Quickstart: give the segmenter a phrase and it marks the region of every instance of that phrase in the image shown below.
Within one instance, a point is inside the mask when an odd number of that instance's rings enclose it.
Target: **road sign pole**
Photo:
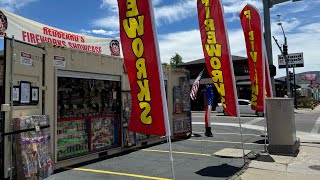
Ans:
[[[295,108],[298,109],[297,106],[297,91],[296,88],[297,90],[296,85],[296,81],[295,72],[295,68],[293,65],[293,73],[294,87],[294,100]]]

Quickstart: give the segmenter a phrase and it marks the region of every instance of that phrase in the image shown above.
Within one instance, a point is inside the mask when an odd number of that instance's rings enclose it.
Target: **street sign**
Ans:
[[[292,53],[287,55],[288,59],[288,68],[297,67],[304,67],[304,64],[303,53]],[[286,68],[286,65],[285,60],[283,56],[284,55],[278,55],[278,59],[279,69],[284,68]]]

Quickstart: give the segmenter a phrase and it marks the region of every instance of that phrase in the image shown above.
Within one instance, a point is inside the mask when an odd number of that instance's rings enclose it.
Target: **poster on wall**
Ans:
[[[32,61],[33,63],[32,59],[32,55],[30,53],[22,52],[21,53],[20,59],[20,63],[24,65],[32,65]]]
[[[12,97],[14,102],[19,102],[20,98],[20,87],[15,86],[14,88],[13,86],[13,90]]]
[[[119,41],[115,39],[109,38],[101,38],[79,34],[58,29],[20,16],[5,10],[0,9],[0,36],[5,36],[10,37],[14,36],[16,40],[22,41],[26,43],[32,44],[49,43],[58,46],[75,49],[101,54],[116,56],[120,56],[120,50]]]
[[[31,90],[31,103],[34,104],[38,104],[39,100],[39,87],[32,87]]]
[[[173,93],[174,107],[173,112],[177,114],[183,113],[182,112],[182,91],[181,86],[177,86],[173,88],[173,91],[174,95]]]
[[[31,96],[31,83],[29,82],[20,82],[20,103],[23,104],[29,104],[31,99],[30,94]]]
[[[65,57],[59,56],[54,56],[54,61],[53,62],[54,66],[59,67],[63,67],[64,69],[65,65]]]

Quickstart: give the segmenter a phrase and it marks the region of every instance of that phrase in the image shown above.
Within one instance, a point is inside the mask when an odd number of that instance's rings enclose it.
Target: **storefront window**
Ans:
[[[58,160],[66,159],[85,154],[104,150],[120,146],[120,97],[120,82],[116,81],[100,80],[80,78],[62,77],[58,77],[58,99],[57,114],[58,120],[57,129],[58,139],[57,144],[58,148],[57,152]]]

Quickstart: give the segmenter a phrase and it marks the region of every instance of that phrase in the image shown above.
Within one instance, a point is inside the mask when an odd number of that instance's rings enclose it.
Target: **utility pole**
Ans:
[[[284,45],[282,50],[281,46],[278,43],[276,38],[273,36],[274,39],[276,43],[279,48],[279,49],[285,60],[286,64],[286,81],[287,91],[287,95],[290,99],[291,96],[290,85],[289,73],[288,68],[288,63],[287,54],[286,56],[284,51],[286,50],[286,51],[288,50],[284,48],[286,47]]]
[[[295,67],[293,67],[293,73],[294,87],[294,100],[295,108],[298,109],[297,106],[297,93],[296,88],[297,90],[296,85],[296,78],[295,74],[296,76],[295,71]]]
[[[270,10],[271,6],[272,8],[272,3],[268,0],[263,0],[264,16],[264,36],[266,47],[267,52],[268,60],[269,65],[272,66],[273,64],[272,46],[271,39],[271,35]],[[271,76],[271,83],[273,94],[276,94],[275,83],[274,76]],[[267,68],[269,68],[268,66]]]
[[[278,4],[289,1],[291,0],[263,0],[264,18],[264,30],[265,28],[264,36],[266,45],[268,60],[270,66],[273,66],[273,57],[272,52],[271,35],[270,16],[270,8],[274,7],[273,6],[273,5]],[[271,82],[272,90],[274,93],[275,95],[275,83],[274,78],[275,77],[271,76]],[[300,1],[302,0],[292,0],[292,2]],[[289,97],[289,94],[288,95]]]
[[[279,23],[277,24],[281,27],[284,37],[284,41],[282,54],[285,60],[286,66],[286,71],[287,83],[286,81],[287,85],[287,96],[290,98],[292,98],[290,87],[289,71],[288,60],[288,51],[287,38],[284,31],[282,24],[280,21],[280,15],[278,15],[279,19]]]

